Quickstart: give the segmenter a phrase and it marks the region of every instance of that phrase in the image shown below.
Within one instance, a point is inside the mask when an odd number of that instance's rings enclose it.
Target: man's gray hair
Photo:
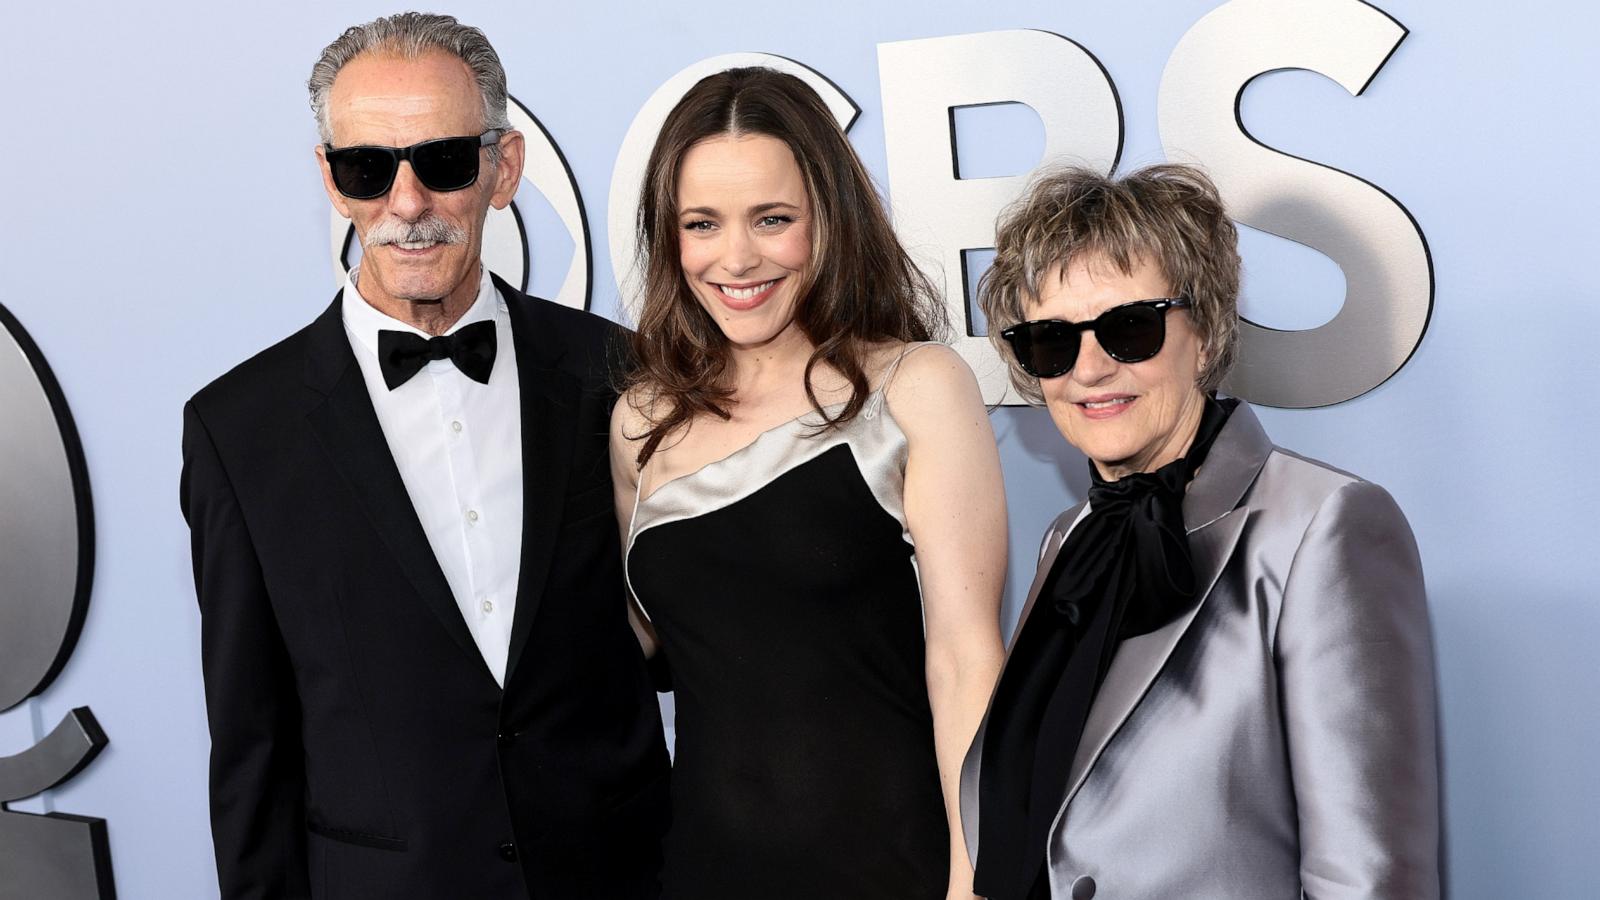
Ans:
[[[444,51],[463,61],[473,74],[483,102],[483,129],[509,130],[511,126],[506,112],[507,98],[506,77],[498,56],[481,30],[460,23],[453,16],[415,12],[404,12],[352,27],[324,49],[314,66],[307,84],[321,139],[325,144],[333,142],[327,102],[335,77],[345,65],[363,53],[382,52],[413,60],[433,51]],[[491,161],[498,161],[500,147],[492,144],[489,148]]]

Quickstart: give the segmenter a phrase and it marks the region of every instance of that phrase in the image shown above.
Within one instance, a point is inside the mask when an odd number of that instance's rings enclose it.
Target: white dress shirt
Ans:
[[[480,384],[461,373],[449,359],[429,361],[421,371],[391,392],[382,377],[377,354],[379,330],[398,330],[429,338],[426,333],[384,314],[363,300],[357,288],[358,269],[349,271],[342,299],[342,318],[385,438],[424,532],[470,632],[491,673],[503,688],[519,577],[523,513],[522,451],[518,372],[507,306],[483,268],[476,302],[446,333],[483,320],[495,322],[496,354],[488,384]]]

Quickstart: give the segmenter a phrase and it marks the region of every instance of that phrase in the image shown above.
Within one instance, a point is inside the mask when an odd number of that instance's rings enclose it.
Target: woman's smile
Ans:
[[[754,309],[771,297],[774,288],[784,279],[780,277],[758,282],[747,282],[739,284],[724,284],[712,283],[712,287],[716,290],[725,305],[735,310],[742,311]]]
[[[1126,411],[1138,398],[1132,395],[1119,394],[1115,395],[1097,395],[1077,401],[1074,403],[1088,419],[1102,420],[1112,418]]]

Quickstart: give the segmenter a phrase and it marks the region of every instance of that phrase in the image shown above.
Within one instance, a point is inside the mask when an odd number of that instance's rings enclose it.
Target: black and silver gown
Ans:
[[[950,850],[924,672],[924,632],[919,582],[902,500],[907,443],[878,389],[854,421],[817,435],[815,412],[769,430],[736,453],[663,485],[636,504],[626,563],[631,589],[653,622],[671,670],[676,698],[676,748],[672,787],[673,822],[665,847],[664,897],[674,900],[776,900],[780,898],[927,899],[945,896]]]

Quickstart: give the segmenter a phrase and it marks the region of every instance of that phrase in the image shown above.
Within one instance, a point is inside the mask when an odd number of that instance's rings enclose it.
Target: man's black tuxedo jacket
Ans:
[[[181,504],[191,528],[211,737],[211,811],[223,898],[632,898],[653,896],[667,816],[667,759],[657,705],[638,646],[628,623],[607,453],[610,365],[620,330],[603,319],[524,295],[495,279],[508,303],[519,370],[525,502],[520,577],[504,691],[491,676],[464,623],[397,472],[342,323],[340,299],[304,330],[242,364],[198,393],[185,408]]]

